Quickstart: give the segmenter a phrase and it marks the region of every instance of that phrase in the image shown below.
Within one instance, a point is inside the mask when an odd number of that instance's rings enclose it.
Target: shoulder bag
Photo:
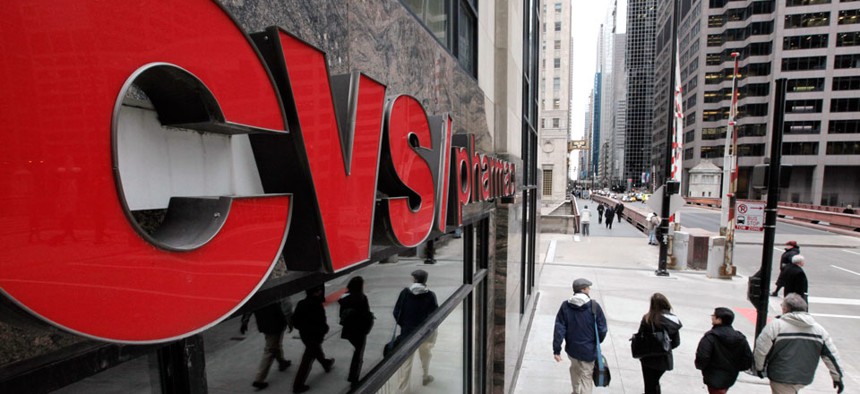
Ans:
[[[671,349],[671,337],[663,330],[655,331],[654,327],[652,322],[651,327],[651,332],[640,332],[634,333],[630,339],[631,343],[631,352],[634,358],[639,359],[639,358],[663,355],[668,354]]]
[[[606,387],[610,384],[611,376],[610,371],[605,358],[601,351],[599,333],[597,323],[596,308],[595,301],[592,299],[592,313],[594,317],[595,339],[596,343],[597,357],[595,361],[593,372],[593,381],[595,387]]]

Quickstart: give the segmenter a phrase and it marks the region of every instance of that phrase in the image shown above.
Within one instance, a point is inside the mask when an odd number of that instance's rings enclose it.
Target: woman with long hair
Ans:
[[[372,328],[374,316],[370,310],[368,300],[363,290],[364,280],[360,275],[350,279],[347,285],[347,293],[338,300],[340,308],[340,323],[343,327],[341,337],[348,340],[355,348],[351,362],[348,377],[348,381],[354,385],[359,381],[363,362],[363,356],[367,336]]]
[[[680,345],[680,338],[679,331],[682,325],[678,317],[671,313],[671,305],[666,297],[660,293],[654,293],[651,298],[649,311],[642,318],[639,329],[639,334],[650,335],[657,332],[662,332],[671,339],[671,347],[665,354],[640,358],[644,383],[645,394],[660,394],[661,390],[659,380],[665,372],[673,369],[673,361],[672,350]]]

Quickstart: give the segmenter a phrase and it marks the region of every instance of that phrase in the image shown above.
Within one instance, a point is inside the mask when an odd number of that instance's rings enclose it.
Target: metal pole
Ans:
[[[669,81],[667,95],[668,102],[667,109],[667,127],[665,160],[664,161],[664,170],[665,176],[662,200],[660,229],[658,233],[659,253],[658,268],[655,273],[658,276],[670,276],[667,270],[669,231],[670,201],[671,196],[668,183],[672,178],[672,158],[673,154],[672,149],[673,137],[674,111],[672,110],[675,90],[675,75],[676,61],[675,54],[677,51],[677,26],[678,20],[677,15],[678,9],[677,4],[677,0],[672,0],[672,29],[670,55]]]
[[[727,206],[723,207],[722,211],[725,216],[725,239],[724,262],[720,272],[720,276],[733,276],[735,271],[733,265],[735,213],[738,169],[737,135],[736,120],[738,96],[737,87],[737,78],[739,70],[739,52],[732,52],[731,56],[734,60],[734,65],[732,83],[732,94],[729,120],[727,125],[726,144],[727,148],[724,172],[724,192],[722,203]]]
[[[775,94],[771,141],[771,148],[767,188],[768,192],[765,215],[763,249],[761,265],[760,302],[757,307],[756,330],[756,338],[761,333],[767,321],[767,317],[774,242],[776,229],[781,159],[781,149],[783,134],[783,121],[785,108],[786,82],[785,78],[776,79]]]

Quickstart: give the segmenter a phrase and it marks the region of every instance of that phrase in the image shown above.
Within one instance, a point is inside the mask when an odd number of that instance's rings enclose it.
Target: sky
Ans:
[[[573,3],[571,31],[573,38],[573,47],[574,55],[572,75],[573,75],[572,108],[571,136],[575,139],[582,139],[584,134],[585,114],[588,103],[588,96],[593,86],[596,61],[597,42],[600,26],[605,19],[611,0],[567,0]]]

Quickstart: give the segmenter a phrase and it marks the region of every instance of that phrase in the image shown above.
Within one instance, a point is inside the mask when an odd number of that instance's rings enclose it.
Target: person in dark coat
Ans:
[[[580,277],[573,282],[574,295],[561,304],[555,320],[553,340],[553,355],[556,362],[561,362],[562,341],[564,344],[564,350],[571,363],[569,370],[573,394],[591,394],[593,387],[593,381],[592,377],[595,361],[597,357],[597,341],[603,342],[608,331],[605,315],[600,305],[591,299],[589,295],[592,282]]]
[[[790,264],[781,272],[777,281],[777,287],[783,287],[784,296],[793,293],[800,295],[808,303],[808,281],[805,273],[802,268],[805,263],[805,258],[799,254],[792,257],[792,264]]]
[[[678,317],[671,313],[671,305],[666,297],[660,293],[654,293],[651,298],[649,311],[643,317],[640,323],[639,334],[650,335],[655,332],[662,331],[671,338],[671,349],[666,354],[640,358],[645,390],[645,394],[660,394],[661,390],[659,381],[664,373],[673,369],[673,359],[672,350],[680,345],[680,338],[679,331],[682,325]]]
[[[439,307],[435,293],[429,289],[426,283],[429,275],[426,271],[418,269],[412,272],[413,284],[401,290],[393,311],[396,322],[401,328],[400,339],[405,338],[412,334]],[[435,330],[419,347],[418,352],[422,367],[422,384],[426,386],[434,380],[433,376],[429,374],[429,368],[432,355],[432,349],[435,344],[437,334]],[[401,378],[399,383],[401,392],[409,392],[410,379],[413,357],[409,357],[402,367],[405,373],[401,374]]]
[[[298,303],[293,315],[293,325],[299,330],[300,338],[305,345],[305,349],[294,381],[293,388],[293,393],[301,393],[310,389],[306,382],[314,360],[318,361],[327,373],[331,371],[335,360],[332,358],[326,359],[322,346],[326,334],[330,330],[327,322],[324,304],[324,287],[320,285],[306,290],[306,297]]]
[[[348,340],[354,347],[354,351],[347,380],[355,385],[360,379],[367,334],[372,330],[374,316],[370,310],[368,300],[363,290],[364,281],[361,275],[351,278],[347,285],[348,292],[339,299],[340,314],[340,323],[343,327],[341,337]]]
[[[622,218],[621,215],[625,208],[623,204],[624,203],[619,202],[616,206],[615,208],[615,212],[618,222],[619,223],[620,223]]]
[[[606,208],[603,203],[599,203],[598,208],[597,206],[598,216],[598,224],[601,224],[603,219],[603,215]]]
[[[800,248],[797,243],[798,242],[791,240],[793,241],[788,241],[785,245],[785,252],[781,255],[780,260],[780,276],[785,269],[785,268],[792,264],[792,258],[800,253]],[[771,295],[772,296],[777,296],[781,286],[777,282],[777,287]]]
[[[253,312],[257,326],[258,331],[265,335],[265,345],[263,354],[255,379],[252,383],[252,386],[259,389],[264,389],[269,385],[266,381],[267,376],[271,366],[276,359],[279,371],[284,371],[291,365],[291,361],[285,359],[282,344],[284,333],[288,326],[288,319],[287,315],[291,312],[291,307],[289,301],[285,300],[267,305]],[[245,313],[241,319],[240,331],[243,335],[247,331],[251,313]]]
[[[703,380],[707,387],[709,394],[725,394],[732,385],[736,382],[739,372],[751,368],[753,359],[752,352],[745,336],[733,328],[734,313],[729,308],[717,307],[711,317],[713,328],[705,333],[698,346],[696,353],[695,364],[696,368],[702,371]]]
[[[604,214],[606,219],[606,228],[611,229],[612,229],[613,220],[615,215],[615,210],[611,207],[607,207]]]

